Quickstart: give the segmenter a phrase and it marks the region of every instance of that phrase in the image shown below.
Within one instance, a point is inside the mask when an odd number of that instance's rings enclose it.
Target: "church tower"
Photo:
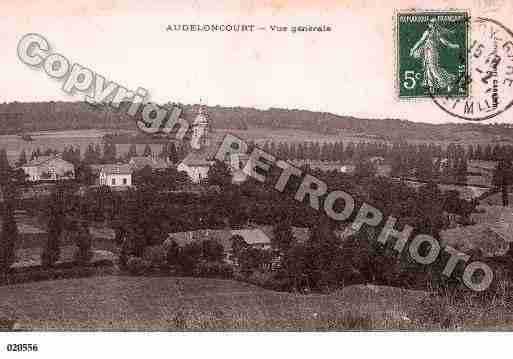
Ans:
[[[192,148],[199,149],[203,147],[208,147],[210,144],[210,122],[208,116],[205,112],[203,106],[200,106],[198,113],[195,118],[192,125]]]

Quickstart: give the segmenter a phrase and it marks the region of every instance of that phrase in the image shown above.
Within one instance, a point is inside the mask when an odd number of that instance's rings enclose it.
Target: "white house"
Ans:
[[[53,156],[40,156],[30,161],[21,167],[27,176],[27,180],[32,181],[38,181],[42,180],[53,181],[65,179],[75,179],[75,170],[73,164],[64,160],[58,156]]]
[[[132,167],[128,164],[105,164],[103,165],[96,165],[90,166],[98,171],[98,184],[116,188],[124,188],[132,186]]]

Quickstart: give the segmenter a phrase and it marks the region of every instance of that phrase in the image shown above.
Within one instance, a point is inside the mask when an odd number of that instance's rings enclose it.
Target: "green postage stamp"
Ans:
[[[464,11],[402,11],[397,13],[396,20],[396,66],[396,85],[400,99],[405,98],[422,98],[438,96],[451,97],[467,97],[469,93],[468,68],[468,28],[469,14]]]

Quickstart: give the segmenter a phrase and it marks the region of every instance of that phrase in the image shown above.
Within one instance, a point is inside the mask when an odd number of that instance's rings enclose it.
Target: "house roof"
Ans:
[[[99,172],[103,172],[108,175],[109,174],[131,174],[133,171],[132,167],[128,164],[101,164],[97,165],[91,165],[92,170],[96,170]]]
[[[513,209],[510,207],[505,207],[501,205],[479,205],[476,212],[471,214],[471,219],[477,223],[495,223],[497,222],[504,223],[505,226],[509,226],[513,232]]]
[[[225,133],[217,133],[213,132],[209,134],[209,145],[203,146],[199,149],[194,149],[190,151],[186,157],[182,160],[181,164],[189,166],[210,166],[214,161],[224,139]],[[245,163],[249,158],[248,154],[243,153],[238,154],[240,162]],[[225,161],[229,161],[230,157],[226,156],[223,160]]]
[[[257,228],[258,229],[248,229],[232,230],[231,233],[233,235],[238,235],[242,237],[246,243],[250,245],[261,244],[270,244],[271,240],[267,234],[261,229]]]
[[[206,151],[202,149],[196,151],[192,151],[185,157],[181,163],[189,167],[200,167],[211,166],[214,160],[214,156],[211,155],[210,151]]]
[[[168,168],[170,164],[163,159],[149,156],[135,156],[130,158],[129,163],[133,168],[135,170],[141,169],[147,166],[151,167],[153,169],[161,169]]]
[[[167,240],[174,240],[181,247],[182,247],[190,243],[197,242],[205,240],[217,240],[223,247],[225,251],[230,250],[231,248],[231,240],[230,242],[231,235],[230,230],[222,230],[201,229],[201,230],[181,232],[169,233]]]
[[[48,162],[52,160],[58,160],[66,163],[71,165],[72,164],[68,162],[56,155],[53,155],[49,156],[39,156],[29,161],[21,167],[36,167]]]
[[[484,223],[468,226],[464,226],[450,229],[440,232],[441,243],[444,247],[448,245],[466,254],[473,249],[479,249],[484,256],[498,256],[503,255],[509,250],[509,243],[513,241],[513,233],[509,231],[497,224]]]
[[[199,242],[205,240],[215,240],[219,242],[226,251],[231,250],[232,244],[231,238],[235,235],[240,235],[248,245],[265,244],[270,244],[271,240],[269,235],[266,234],[263,229],[257,228],[255,229],[240,229],[235,230],[225,229],[204,229],[193,231],[169,233],[167,240],[175,240],[179,246],[184,246],[193,242]]]

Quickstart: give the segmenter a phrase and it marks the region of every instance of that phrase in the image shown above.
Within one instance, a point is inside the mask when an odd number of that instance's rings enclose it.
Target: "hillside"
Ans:
[[[281,129],[310,131],[322,135],[350,134],[371,140],[392,140],[399,139],[440,141],[479,140],[486,138],[494,142],[513,142],[513,129],[508,125],[484,125],[471,123],[459,124],[444,124],[436,125],[396,119],[370,119],[301,110],[293,110],[273,108],[262,110],[252,108],[215,106],[206,108],[216,128],[245,130],[249,127],[271,130]],[[84,102],[58,102],[24,103],[15,102],[0,105],[0,134],[16,134],[47,130],[117,129],[122,130],[136,130],[134,119],[128,116],[125,111],[113,109],[107,105],[94,107]],[[191,122],[196,113],[196,106],[178,104],[183,110],[183,117]]]
[[[350,311],[364,319],[366,312],[377,318],[399,321],[420,297],[415,291],[397,290],[408,294],[403,297],[386,300],[377,296],[360,297],[362,293],[336,293],[332,295],[299,295],[269,291],[244,283],[224,280],[197,278],[182,278],[105,276],[92,278],[50,281],[2,287],[2,300],[0,304],[0,318],[15,318],[21,328],[40,329],[78,329],[82,328],[111,329],[209,330],[304,330],[327,329]],[[369,320],[361,321],[365,325]]]
[[[350,286],[328,295],[316,294],[304,295],[269,291],[244,283],[226,280],[198,278],[148,277],[106,276],[91,278],[58,280],[1,287],[0,320],[16,320],[18,329],[68,330],[185,330],[300,330],[395,329],[440,329],[440,323],[433,322],[436,318],[457,317],[451,313],[453,307],[441,303],[438,297],[432,297],[424,292],[396,288],[367,285]],[[510,325],[511,316],[501,309],[485,310],[477,308],[478,313],[487,313],[485,318],[480,314],[478,322],[451,323],[452,328],[503,328]],[[464,307],[465,319],[470,308]]]

